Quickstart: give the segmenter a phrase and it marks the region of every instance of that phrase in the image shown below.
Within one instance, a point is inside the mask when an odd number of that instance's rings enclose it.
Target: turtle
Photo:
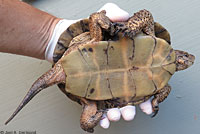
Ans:
[[[87,18],[79,21],[70,25],[61,35],[56,45],[53,55],[53,65],[62,57],[64,53],[69,47],[69,45],[73,38],[85,32],[89,32],[89,19]],[[171,44],[170,37],[170,35],[168,31],[162,25],[157,22],[154,22],[154,26],[155,36],[159,38],[161,38],[165,40],[170,44]],[[63,93],[72,100],[76,102],[81,105],[79,98],[67,92],[66,92],[65,88],[65,84],[60,83],[58,86]],[[108,106],[106,107],[104,103],[103,105],[101,102],[101,107],[102,109],[102,104],[104,108],[109,108]]]
[[[167,41],[163,39],[156,37],[154,31],[154,24],[152,16],[150,12],[146,10],[141,10],[135,14],[126,22],[112,23],[106,15],[105,11],[94,13],[89,18],[89,32],[84,32],[72,39],[67,49],[62,56],[52,68],[35,81],[31,88],[16,110],[6,122],[5,124],[11,121],[24,106],[37,94],[44,89],[55,84],[65,84],[65,92],[71,94],[74,100],[79,101],[83,106],[83,110],[80,121],[82,129],[89,132],[93,132],[95,127],[101,118],[104,112],[103,106],[107,107],[121,107],[127,105],[136,105],[148,99],[153,96],[152,103],[153,109],[156,115],[158,108],[158,104],[164,100],[168,95],[171,89],[171,88],[168,82],[172,75],[177,71],[183,70],[191,66],[194,62],[195,57],[193,55],[183,51],[173,49],[170,44],[170,40]],[[110,35],[109,38],[104,35]],[[105,41],[103,37],[107,38]]]

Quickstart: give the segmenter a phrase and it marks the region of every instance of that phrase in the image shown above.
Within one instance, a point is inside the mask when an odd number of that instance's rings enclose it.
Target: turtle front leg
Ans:
[[[102,33],[102,29],[107,30],[109,30],[111,26],[111,22],[109,18],[106,16],[106,12],[104,9],[103,11],[94,13],[90,15],[89,20],[89,24],[90,34],[92,41],[101,41],[103,38]]]
[[[171,87],[168,83],[166,86],[162,88],[159,92],[155,94],[153,100],[152,101],[152,105],[153,111],[154,113],[152,117],[155,117],[157,114],[159,110],[159,103],[160,103],[166,99],[169,94],[171,90]]]
[[[130,17],[127,23],[116,23],[114,24],[117,30],[116,30],[117,32],[122,31],[123,35],[126,36],[127,36],[133,39],[134,36],[138,33],[142,31],[148,35],[155,36],[154,27],[154,22],[152,14],[148,11],[144,9],[145,10],[141,10],[133,15],[134,16]]]
[[[103,111],[99,111],[97,110],[97,106],[96,102],[84,99],[85,98],[80,98],[81,100],[82,106],[83,104],[83,109],[80,120],[80,125],[82,129],[88,132],[93,133],[94,131],[94,129],[93,129],[98,123],[101,119],[103,114]]]

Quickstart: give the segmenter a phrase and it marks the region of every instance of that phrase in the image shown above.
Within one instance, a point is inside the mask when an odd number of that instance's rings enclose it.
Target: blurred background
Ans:
[[[76,0],[24,0],[28,3],[37,8],[61,18],[70,19],[75,19],[86,18],[90,14],[96,11],[108,2],[113,2],[131,14],[142,9],[148,9],[153,15],[155,20],[167,28],[171,35],[172,46],[176,49],[188,51],[196,56],[195,64],[187,70],[176,73],[169,82],[172,87],[171,95],[160,105],[160,110],[157,116],[153,118],[142,113],[138,107],[136,116],[134,120],[130,122],[126,122],[121,119],[119,122],[112,122],[110,127],[107,131],[99,127],[99,126],[95,128],[94,134],[124,134],[172,134],[176,133],[187,134],[189,133],[196,134],[200,133],[200,78],[200,39],[200,0],[175,0],[168,0],[164,1],[156,0],[108,0]],[[0,131],[35,131],[39,134],[73,134],[86,133],[79,127],[79,121],[82,108],[77,104],[68,99],[65,95],[61,93],[57,86],[50,87],[50,89],[45,90],[35,97],[18,115],[11,123],[5,126],[4,123],[12,113],[21,101],[34,81],[51,67],[51,64],[45,61],[23,56],[0,53]]]

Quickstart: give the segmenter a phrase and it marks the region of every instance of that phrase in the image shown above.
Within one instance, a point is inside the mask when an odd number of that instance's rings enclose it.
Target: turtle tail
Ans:
[[[60,83],[65,83],[65,79],[66,77],[63,69],[61,65],[62,64],[55,64],[55,66],[44,74],[37,80],[34,83],[22,101],[15,111],[11,116],[5,123],[6,126],[21,110],[31,99],[41,91],[46,88],[52,85]]]

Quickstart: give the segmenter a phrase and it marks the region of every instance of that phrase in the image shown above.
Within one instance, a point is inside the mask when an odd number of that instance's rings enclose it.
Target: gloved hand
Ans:
[[[130,121],[134,119],[136,113],[136,109],[135,106],[129,106],[131,105],[127,106],[126,106],[119,109],[117,108],[108,109],[108,111],[105,115],[104,113],[102,120],[100,121],[100,125],[101,127],[106,129],[109,128],[110,122],[111,121],[119,121],[122,114],[123,119],[127,121]],[[77,21],[78,20],[61,20],[56,26],[51,40],[50,41],[46,50],[45,56],[48,61],[52,62],[53,52],[55,48],[56,43],[59,37],[64,30],[67,29],[68,26]],[[106,10],[106,15],[114,22],[121,21],[125,21],[129,18],[129,14],[125,11],[121,9],[116,5],[112,3],[108,3],[104,5],[99,11],[104,10]],[[149,100],[145,102],[140,104],[139,106],[142,110],[144,112],[149,115],[150,114],[152,113],[152,108],[151,101]]]
[[[71,24],[77,21],[72,20],[64,20],[51,15],[35,8],[23,2],[16,0],[6,0],[1,4],[0,9],[0,13],[4,15],[0,15],[0,36],[1,34],[0,43],[0,52],[4,52],[28,56],[40,59],[45,59],[52,62],[53,53],[57,41],[62,32]],[[125,120],[129,121],[133,119],[135,115],[135,106],[127,106],[120,109],[116,108],[112,109],[109,109],[100,122],[100,126],[104,128],[108,128],[111,121],[118,121],[122,115]],[[99,10],[106,10],[107,14],[106,15],[113,21],[124,21],[129,18],[129,14],[118,7],[114,4],[109,3],[105,5]],[[145,114],[151,114],[152,110],[151,101],[149,100],[139,105],[140,107]]]

